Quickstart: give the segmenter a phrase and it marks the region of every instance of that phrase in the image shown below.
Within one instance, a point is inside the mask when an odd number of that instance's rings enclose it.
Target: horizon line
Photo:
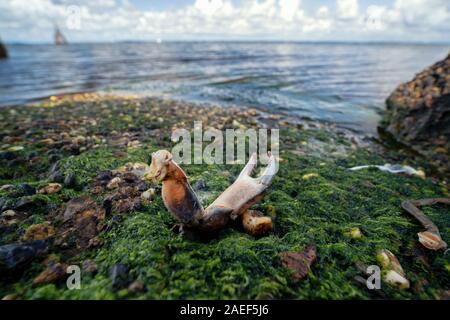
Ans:
[[[399,40],[293,40],[259,39],[224,39],[220,40],[216,39],[203,39],[199,40],[185,39],[169,39],[167,40],[157,39],[151,40],[123,40],[101,41],[75,41],[73,42],[69,41],[67,45],[88,44],[104,44],[127,43],[152,43],[156,44],[173,43],[291,43],[314,44],[395,44],[428,45],[450,45],[450,41],[441,41]],[[50,41],[37,42],[27,41],[4,41],[4,45],[54,45],[54,42]]]

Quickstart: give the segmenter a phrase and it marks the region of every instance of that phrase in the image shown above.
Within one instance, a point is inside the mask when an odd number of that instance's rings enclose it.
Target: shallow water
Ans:
[[[410,79],[425,67],[445,57],[450,47],[445,45],[307,43],[213,43],[160,43],[73,44],[68,46],[36,45],[8,45],[11,59],[0,61],[0,106],[26,103],[52,95],[84,91],[101,91],[161,96],[194,102],[201,102],[257,108],[336,123],[341,126],[369,133],[374,132],[384,106],[384,100],[397,85]]]

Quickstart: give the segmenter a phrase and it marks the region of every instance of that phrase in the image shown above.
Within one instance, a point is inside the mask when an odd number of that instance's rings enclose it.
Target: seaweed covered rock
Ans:
[[[438,62],[416,75],[413,80],[400,85],[386,100],[387,110],[381,127],[396,140],[410,147],[428,158],[438,167],[446,171],[450,171],[448,160],[450,153],[450,60],[450,54],[443,60]]]

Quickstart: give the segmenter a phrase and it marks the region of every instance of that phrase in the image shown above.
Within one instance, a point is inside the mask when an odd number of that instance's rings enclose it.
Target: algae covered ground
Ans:
[[[425,249],[417,240],[417,233],[424,228],[401,208],[402,200],[450,196],[445,178],[397,175],[373,169],[349,171],[352,166],[369,164],[400,163],[430,171],[424,160],[410,158],[407,153],[387,149],[370,141],[360,142],[348,132],[309,121],[298,123],[254,110],[195,106],[179,102],[148,98],[101,96],[93,94],[80,94],[64,97],[53,97],[39,104],[1,109],[0,204],[2,212],[0,228],[0,245],[4,253],[0,260],[0,296],[9,299],[382,299],[444,299],[450,295],[450,255]],[[264,199],[254,208],[273,218],[274,230],[259,239],[246,234],[237,222],[207,239],[180,235],[173,226],[177,223],[163,205],[159,186],[147,185],[121,167],[129,163],[148,162],[151,152],[163,148],[171,150],[170,133],[174,127],[192,128],[194,120],[201,120],[206,128],[257,128],[264,125],[280,128],[280,169]],[[208,204],[236,179],[243,165],[203,165],[182,165],[204,206]],[[397,256],[410,282],[409,289],[395,288],[383,282],[380,290],[369,290],[359,279],[367,277],[362,266],[377,264],[376,254],[379,249],[388,249]],[[281,252],[300,252],[310,245],[316,246],[317,258],[305,278],[293,281],[291,270],[284,267],[280,259]],[[422,209],[437,225],[445,242],[450,243],[449,206],[437,205]],[[78,265],[82,269],[80,289],[68,290],[65,269],[69,265]],[[35,249],[31,254],[7,253],[13,247],[28,245]],[[121,182],[117,187],[110,182],[118,176]],[[152,188],[146,198],[142,194]]]

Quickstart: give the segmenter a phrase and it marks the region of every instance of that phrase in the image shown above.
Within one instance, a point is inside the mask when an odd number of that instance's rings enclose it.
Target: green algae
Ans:
[[[17,282],[1,284],[0,295],[15,294],[24,299],[283,299],[366,299],[380,298],[380,294],[369,290],[355,281],[354,277],[361,274],[356,265],[360,263],[367,265],[376,264],[376,250],[387,248],[397,256],[412,284],[411,289],[399,291],[383,283],[381,292],[384,299],[438,299],[442,291],[450,288],[449,258],[441,252],[425,252],[427,262],[417,259],[412,252],[417,243],[417,233],[423,228],[400,207],[402,200],[446,196],[449,190],[436,180],[387,173],[376,170],[348,171],[350,167],[363,164],[381,164],[386,162],[386,158],[367,149],[351,148],[351,143],[344,137],[324,129],[301,129],[294,126],[281,131],[281,158],[280,169],[264,199],[254,207],[273,217],[274,230],[265,237],[255,238],[243,232],[237,223],[219,232],[211,240],[190,239],[170,230],[176,222],[166,209],[160,197],[136,211],[123,215],[120,222],[113,222],[114,211],[107,218],[108,230],[100,234],[103,245],[74,257],[67,257],[67,263],[80,264],[86,259],[92,259],[99,266],[97,275],[83,274],[81,290],[68,290],[63,283],[33,286],[31,281],[43,268],[37,261]],[[64,157],[59,164],[65,174],[74,173],[79,181],[80,189],[64,189],[60,194],[48,196],[38,195],[39,200],[59,206],[77,195],[90,194],[88,186],[100,171],[114,169],[128,162],[146,161],[150,153],[160,148],[171,148],[168,140],[145,135],[141,148],[121,148],[122,154],[119,158],[111,146],[88,149],[80,154]],[[200,179],[206,182],[207,190],[201,196],[204,205],[208,204],[234,180],[242,169],[241,165],[206,165],[182,165],[192,185]],[[139,126],[155,129],[162,128],[159,120],[143,120],[135,116],[136,108],[121,104],[119,109],[107,102],[96,104],[100,110],[111,109],[112,121],[99,121],[99,126],[91,129],[99,133]],[[316,245],[318,257],[309,275],[299,282],[292,282],[290,271],[282,267],[278,256],[280,252],[302,250],[310,244]],[[119,262],[129,266],[131,280],[141,280],[147,290],[134,294],[126,289],[117,291],[112,288],[109,273],[110,268]],[[448,242],[450,238],[449,207],[435,206],[422,208],[439,228],[443,239]],[[13,179],[3,172],[0,177],[3,184],[24,181],[37,184],[46,180],[41,166],[30,172],[21,172]],[[357,227],[362,231],[361,239],[352,239],[345,235],[348,230]],[[91,105],[89,110],[81,105],[81,114],[88,115],[98,111]],[[142,104],[150,109],[158,103],[151,100]],[[317,148],[312,142],[304,146],[305,141],[321,141]],[[34,213],[43,220],[46,213],[41,211]],[[426,284],[421,289],[416,285],[424,280]],[[54,113],[57,107],[47,111]]]

